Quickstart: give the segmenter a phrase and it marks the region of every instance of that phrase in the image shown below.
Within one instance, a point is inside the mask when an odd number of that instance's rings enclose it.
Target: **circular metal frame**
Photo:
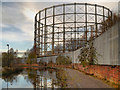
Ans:
[[[95,38],[100,35],[107,30],[107,26],[109,26],[102,23],[106,21],[111,17],[112,17],[112,12],[107,8],[106,7],[94,4],[82,3],[71,3],[69,4],[63,4],[50,7],[44,9],[40,11],[36,14],[35,19],[34,43],[34,47],[37,55],[40,56],[55,55],[55,54],[67,52],[76,50],[80,48],[84,45],[87,40],[88,42],[91,38]]]

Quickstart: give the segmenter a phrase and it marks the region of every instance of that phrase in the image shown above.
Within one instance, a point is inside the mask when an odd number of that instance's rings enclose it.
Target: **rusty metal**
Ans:
[[[57,5],[43,9],[38,12],[35,17],[35,21],[34,42],[34,49],[38,57],[49,56],[72,51],[76,50],[84,46],[84,44],[92,38],[94,39],[98,36],[105,32],[108,29],[112,22],[112,13],[108,8],[96,4],[82,3],[68,3],[70,4],[65,4]],[[111,18],[110,20],[111,20],[110,22],[106,23],[109,18]]]

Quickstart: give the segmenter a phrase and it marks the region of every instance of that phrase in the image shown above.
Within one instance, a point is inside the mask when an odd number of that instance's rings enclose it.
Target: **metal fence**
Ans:
[[[35,17],[35,22],[34,41],[34,47],[37,55],[40,56],[54,55],[57,54],[67,52],[76,50],[84,46],[84,44],[92,38],[96,38],[97,37],[107,30],[110,25],[111,20],[112,16],[112,12],[107,8],[106,7],[94,4],[84,3],[71,3],[69,4],[63,4],[50,7],[44,9],[38,12]]]

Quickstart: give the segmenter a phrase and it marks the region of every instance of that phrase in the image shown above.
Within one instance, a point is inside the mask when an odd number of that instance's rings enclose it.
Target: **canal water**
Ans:
[[[2,80],[2,86],[0,88],[5,88],[9,90],[11,88],[63,88],[67,87],[66,80],[67,76],[66,78],[66,73],[63,69],[53,68],[55,69],[51,68],[26,68],[22,69],[18,68],[14,68],[10,69],[3,69],[2,76],[0,79],[1,82]]]

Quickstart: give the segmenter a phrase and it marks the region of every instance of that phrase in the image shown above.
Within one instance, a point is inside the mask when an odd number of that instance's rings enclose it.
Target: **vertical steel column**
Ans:
[[[74,49],[75,51],[77,46],[77,45],[76,41],[77,43],[76,36],[76,3],[74,3],[74,29],[75,39],[74,46],[75,44]]]
[[[103,7],[103,27],[102,25],[103,29],[102,32],[106,31],[105,30],[105,18],[104,9],[104,5]]]
[[[108,26],[107,30],[110,26],[110,17],[109,8],[108,10],[108,25],[107,28]]]
[[[70,50],[73,51],[72,39],[72,26],[71,29],[71,40],[69,48],[70,47],[71,47]]]
[[[95,20],[96,32],[95,30],[96,34],[96,38],[97,36],[98,29],[97,26],[97,5],[95,3]]]
[[[111,14],[111,27],[112,25],[112,12],[110,10]]]
[[[58,38],[57,36],[58,40],[58,54],[60,50],[59,39],[59,27],[57,27],[58,29]]]
[[[42,30],[41,41],[41,55],[43,55],[43,23],[42,25],[42,29],[41,32]]]
[[[109,22],[109,27],[113,26],[112,25],[112,11],[111,13],[110,8],[108,12],[108,13],[110,21]]]
[[[54,25],[55,21],[54,23],[55,19],[55,7],[53,5],[53,23],[52,36],[52,54],[54,54]]]
[[[38,16],[35,16],[35,22],[34,26],[35,30],[34,33],[34,48],[36,54],[36,36],[37,32],[36,25],[37,22],[36,17]]]
[[[46,55],[47,48],[46,44],[48,43],[46,43],[47,37],[47,31],[46,18],[46,13],[47,9],[45,7],[45,23],[44,36],[44,55]]]
[[[39,45],[38,49],[39,49],[38,55],[40,55],[41,50],[40,45],[40,28],[41,30],[40,26],[41,28],[40,24],[41,20],[40,19],[41,15],[40,17],[40,12],[37,14],[39,15],[38,26],[38,47]]]
[[[65,4],[63,4],[63,52],[65,52]]]
[[[91,25],[91,39],[93,39],[93,25]]]
[[[85,38],[87,42],[87,3],[85,3],[85,21],[86,27],[85,25],[86,30],[85,33],[86,37]]]
[[[110,10],[108,8],[108,18],[110,15],[110,11],[109,13]]]

